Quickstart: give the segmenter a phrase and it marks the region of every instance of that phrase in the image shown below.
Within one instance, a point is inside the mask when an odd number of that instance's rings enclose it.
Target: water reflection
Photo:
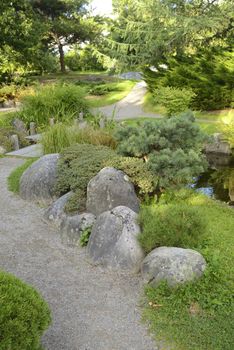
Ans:
[[[192,186],[199,191],[209,196],[227,203],[230,205],[234,206],[234,167],[233,160],[228,157],[219,156],[215,155],[208,159],[209,161],[210,167],[208,171],[202,174],[197,178]]]

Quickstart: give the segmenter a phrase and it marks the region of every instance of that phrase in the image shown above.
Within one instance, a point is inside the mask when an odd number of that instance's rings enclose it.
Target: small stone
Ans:
[[[58,199],[45,211],[44,218],[49,221],[54,223],[57,227],[60,227],[62,220],[66,217],[65,208],[66,205],[68,201],[72,194],[72,192],[68,192],[68,193],[64,195]]]

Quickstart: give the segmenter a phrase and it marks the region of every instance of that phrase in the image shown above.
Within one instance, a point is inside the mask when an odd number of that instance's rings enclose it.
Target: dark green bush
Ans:
[[[43,86],[38,88],[34,95],[25,96],[22,101],[23,103],[23,108],[20,113],[20,117],[24,122],[29,123],[33,121],[39,126],[48,126],[50,118],[54,118],[56,122],[61,121],[69,121],[79,116],[79,112],[88,113],[88,104],[85,98],[85,90],[78,86],[71,84],[59,84],[57,85],[53,85]]]
[[[201,151],[205,140],[205,136],[194,122],[195,120],[192,114],[188,113],[181,116],[160,120],[156,122],[145,122],[139,127],[132,126],[121,128],[117,131],[116,136],[118,143],[117,151],[121,154],[127,156],[137,157],[143,159],[147,164],[148,169],[153,173],[158,180],[158,191],[162,187],[171,187],[180,186],[191,181],[193,177],[198,175],[204,170],[206,163]]]
[[[205,231],[206,225],[203,219],[199,214],[195,208],[181,202],[177,202],[179,203],[168,205],[148,206],[141,209],[139,217],[139,221],[142,228],[142,232],[138,239],[146,253],[150,252],[155,248],[162,246],[170,246],[188,248],[194,248],[198,246],[202,239],[202,235]]]
[[[196,95],[192,101],[191,107],[196,110],[207,110],[220,109],[231,106],[234,99],[234,85],[233,81],[234,69],[234,53],[228,51],[218,52],[218,53],[208,50],[199,52],[195,55],[176,57],[167,62],[168,69],[158,66],[157,67],[158,72],[153,72],[149,69],[145,69],[145,79],[149,87],[152,92],[159,86],[189,89],[193,90]]]
[[[40,338],[45,330],[47,329],[51,321],[49,308],[47,304],[35,289],[9,274],[4,272],[0,272],[0,350],[37,350],[41,349],[40,344]]]

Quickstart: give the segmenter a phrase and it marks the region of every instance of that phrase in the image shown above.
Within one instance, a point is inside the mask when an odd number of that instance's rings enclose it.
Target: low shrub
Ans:
[[[140,196],[142,200],[145,200],[148,195],[154,194],[156,187],[157,183],[157,179],[153,173],[149,169],[146,163],[141,159],[136,158],[132,157],[119,157],[108,160],[106,163],[107,166],[110,166],[115,168],[121,170],[127,174],[130,178],[135,187],[136,192]]]
[[[114,150],[104,146],[98,146],[86,144],[79,144],[66,149],[61,154],[58,169],[58,178],[56,187],[59,195],[61,195],[71,190],[74,191],[74,195],[70,199],[67,205],[66,210],[69,212],[85,209],[86,199],[86,191],[88,183],[103,167],[114,167],[125,172],[130,178],[134,185],[137,192],[142,199],[148,194],[154,193],[156,180],[152,174],[148,169],[146,164],[141,159],[122,157],[116,154]]]
[[[75,192],[69,201],[65,209],[70,212],[85,209],[86,201],[86,191],[88,183],[101,169],[105,167],[106,162],[116,156],[116,153],[110,148],[103,146],[96,146],[89,144],[78,144],[64,150],[61,154],[58,165],[58,177],[56,186],[57,192],[61,195],[71,190]]]
[[[39,126],[47,126],[49,123],[49,119],[53,117],[57,123],[59,121],[64,121],[68,122],[78,116],[80,112],[88,113],[88,104],[85,98],[85,90],[81,87],[71,84],[54,84],[56,85],[41,86],[37,88],[34,95],[24,96],[22,100],[23,104],[23,108],[20,114],[20,118],[26,123],[35,122]]]
[[[30,286],[24,283],[12,275],[0,271],[0,350],[37,350],[41,349],[40,342],[40,338],[51,322],[50,311],[47,304],[36,290]]]
[[[58,123],[51,127],[43,135],[41,143],[42,142],[44,154],[56,153],[60,153],[64,149],[73,145],[78,144],[84,144],[84,143],[96,145],[100,145],[107,146],[112,148],[116,148],[116,142],[111,133],[106,130],[96,129],[88,127],[81,129],[77,126],[68,126],[62,123]]]
[[[177,115],[189,109],[192,101],[195,96],[195,95],[191,89],[187,88],[177,88],[168,86],[164,87],[165,86],[161,86],[154,90],[153,95],[155,100],[155,104],[164,106],[165,108],[168,116]]]
[[[27,140],[25,138],[23,134],[17,131],[11,127],[0,127],[0,146],[1,146],[7,150],[5,151],[11,151],[13,150],[13,146],[10,138],[11,138],[12,135],[18,135],[20,147],[24,147],[28,145],[29,144]]]
[[[25,170],[34,162],[39,158],[32,158],[34,159],[30,159],[26,160],[24,164],[18,167],[14,170],[11,173],[8,178],[8,187],[9,191],[11,191],[15,193],[19,193],[19,186],[21,177]]]
[[[176,204],[152,206],[143,207],[140,212],[139,218],[139,222],[142,228],[142,232],[139,237],[139,240],[146,253],[151,251],[155,248],[162,246],[170,246],[188,248],[193,248],[198,246],[202,239],[202,236],[206,228],[204,220],[192,206],[189,206],[179,202]]]

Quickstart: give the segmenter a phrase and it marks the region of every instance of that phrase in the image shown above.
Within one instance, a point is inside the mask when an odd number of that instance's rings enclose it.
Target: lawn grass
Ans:
[[[215,133],[221,132],[220,125],[219,123],[212,123],[201,121],[197,121],[196,123],[200,126],[203,131],[208,134],[211,135]],[[140,117],[139,118],[127,119],[121,121],[124,125],[135,126],[140,125],[142,122],[147,121],[151,121],[158,122],[156,121],[160,119],[158,118]]]
[[[116,103],[121,100],[128,95],[136,83],[137,82],[126,80],[125,81],[121,81],[114,83],[107,83],[106,86],[112,86],[113,89],[114,90],[102,96],[91,96],[87,99],[89,99],[89,103],[91,107],[102,107]]]
[[[12,119],[14,118],[15,114],[14,110],[12,113],[12,111],[10,112],[0,112],[0,127],[11,126]]]
[[[13,192],[14,193],[19,193],[19,189],[20,179],[25,170],[34,162],[39,158],[31,158],[27,160],[26,159],[25,163],[15,169],[8,177],[8,190]]]
[[[167,115],[166,114],[166,108],[160,105],[155,105],[154,98],[153,100],[153,95],[149,92],[147,92],[144,98],[144,107],[143,107],[145,112],[150,113],[154,113],[159,114],[163,116]]]
[[[144,319],[150,323],[151,331],[155,334],[157,339],[161,339],[165,340],[171,345],[170,349],[187,350],[233,350],[234,336],[233,330],[234,324],[234,311],[232,295],[234,288],[234,237],[233,233],[234,221],[234,213],[233,209],[224,204],[219,203],[201,194],[194,193],[187,198],[183,200],[183,203],[196,209],[197,213],[207,222],[207,227],[204,234],[205,235],[197,250],[201,252],[205,258],[208,264],[204,275],[199,281],[172,289],[162,283],[158,288],[146,287],[147,305],[144,314]],[[178,197],[174,202],[178,202]]]
[[[200,120],[204,120],[216,122],[222,122],[223,118],[232,117],[234,118],[234,109],[229,108],[229,109],[220,110],[212,111],[194,111],[194,112],[196,119]],[[152,94],[149,92],[145,95],[144,102],[144,111],[148,113],[153,113],[160,114],[164,117],[166,115],[166,111],[164,107],[159,105],[155,105],[154,99]]]

